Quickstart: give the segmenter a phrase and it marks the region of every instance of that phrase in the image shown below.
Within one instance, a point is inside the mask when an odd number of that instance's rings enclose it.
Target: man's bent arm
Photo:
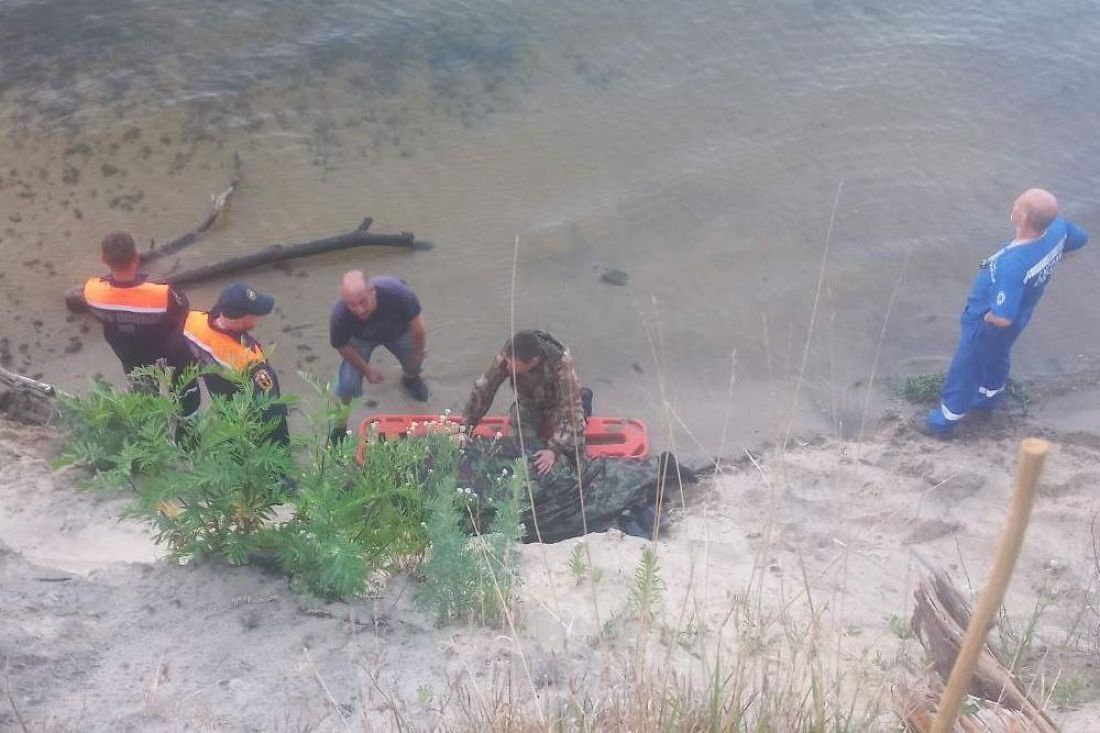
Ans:
[[[1014,321],[1010,319],[998,317],[990,311],[984,317],[985,322],[990,325],[1000,328],[1006,328],[1012,325]]]
[[[368,369],[368,363],[354,346],[349,341],[349,343],[337,349],[338,353],[346,360],[358,369],[362,373],[366,376]]]
[[[495,357],[493,362],[483,375],[476,380],[463,412],[464,422],[471,430],[480,422],[491,406],[496,393],[508,374],[508,368],[502,352]]]

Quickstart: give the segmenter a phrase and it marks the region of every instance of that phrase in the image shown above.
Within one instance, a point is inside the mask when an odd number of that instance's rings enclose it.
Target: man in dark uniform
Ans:
[[[280,396],[278,379],[260,344],[249,332],[258,324],[260,317],[270,313],[274,305],[274,299],[243,284],[237,283],[224,288],[211,312],[191,311],[186,320],[183,332],[190,345],[194,358],[204,364],[217,365],[240,373],[250,380],[254,394],[262,394],[275,398]],[[286,405],[276,403],[267,408],[263,419],[278,422],[271,439],[285,445],[289,444]],[[203,376],[207,389],[214,395],[231,396],[241,388],[239,384],[215,373]]]
[[[114,351],[127,375],[138,367],[154,365],[163,361],[177,374],[192,362],[190,351],[182,331],[189,308],[186,297],[166,284],[148,280],[147,276],[139,271],[140,259],[132,236],[122,231],[105,236],[101,244],[102,260],[110,270],[110,276],[89,278],[79,292],[71,295],[69,302],[70,310],[89,310],[102,324],[105,338]],[[191,383],[183,391],[183,409],[185,416],[197,408],[199,397],[197,385]],[[138,389],[151,389],[151,385],[137,381],[133,386]]]

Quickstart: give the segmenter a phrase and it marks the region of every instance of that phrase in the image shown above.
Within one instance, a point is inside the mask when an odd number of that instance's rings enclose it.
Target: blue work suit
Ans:
[[[926,418],[928,428],[947,436],[970,410],[991,410],[1000,398],[1007,383],[1010,369],[1010,353],[1015,340],[1027,325],[1063,253],[1078,249],[1087,243],[1088,235],[1083,229],[1058,217],[1048,227],[1041,237],[1023,242],[1010,241],[982,263],[961,318],[961,336],[944,384],[940,407],[931,411]],[[987,313],[1012,322],[1008,327],[993,326],[984,320]]]

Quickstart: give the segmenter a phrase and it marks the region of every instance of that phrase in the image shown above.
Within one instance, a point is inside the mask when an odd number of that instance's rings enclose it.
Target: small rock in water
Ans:
[[[618,286],[626,286],[629,280],[629,274],[624,271],[616,269],[610,269],[604,271],[599,280],[606,284]]]

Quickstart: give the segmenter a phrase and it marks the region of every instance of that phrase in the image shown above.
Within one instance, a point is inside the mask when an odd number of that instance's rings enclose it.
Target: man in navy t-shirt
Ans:
[[[1079,249],[1087,243],[1088,235],[1079,227],[1058,217],[1058,202],[1052,194],[1042,189],[1030,189],[1016,199],[1009,217],[1015,229],[1015,237],[982,263],[961,318],[961,338],[944,383],[941,406],[928,414],[922,427],[923,432],[946,438],[952,435],[958,422],[970,411],[990,411],[1001,397],[1008,381],[1011,346],[1027,324],[1063,254]]]
[[[346,405],[362,394],[362,383],[364,376],[371,385],[383,382],[383,373],[369,362],[376,347],[383,346],[397,358],[403,369],[402,383],[407,392],[418,401],[427,401],[430,393],[420,374],[427,351],[426,329],[418,296],[402,281],[392,277],[380,276],[369,278],[360,270],[345,273],[341,283],[341,299],[333,308],[330,320],[330,343],[341,355],[335,395]]]

